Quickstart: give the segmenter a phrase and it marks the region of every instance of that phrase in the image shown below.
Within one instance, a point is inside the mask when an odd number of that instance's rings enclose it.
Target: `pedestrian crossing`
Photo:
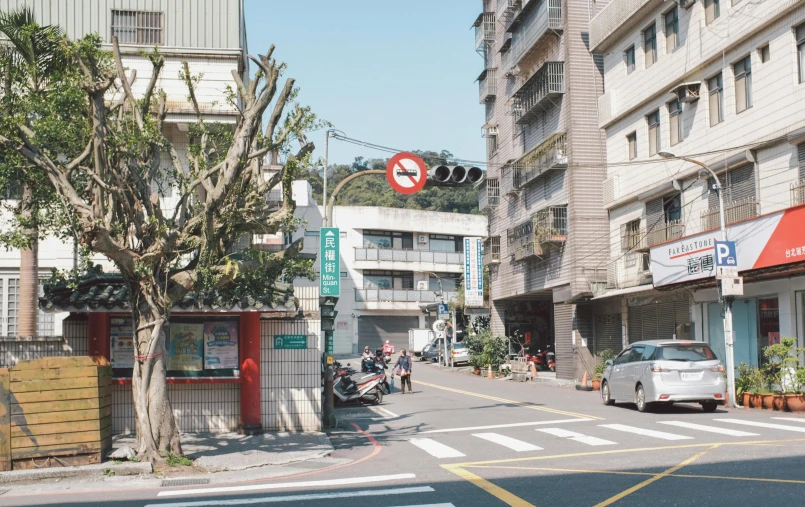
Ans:
[[[805,419],[777,417],[771,422],[734,418],[715,418],[711,420],[695,419],[708,424],[683,420],[650,421],[640,425],[610,424],[573,425],[575,432],[561,427],[517,428],[498,428],[502,431],[518,431],[518,438],[494,432],[447,434],[438,435],[434,430],[426,432],[433,434],[433,438],[411,438],[409,442],[437,459],[459,458],[481,454],[488,454],[489,447],[478,447],[479,439],[492,444],[508,455],[513,451],[517,453],[567,451],[567,444],[561,444],[567,440],[583,447],[651,445],[660,441],[677,441],[690,442],[699,439],[710,441],[716,436],[725,437],[729,443],[731,437],[761,439],[797,438],[794,434],[805,433]],[[441,439],[448,440],[450,445],[444,443]]]

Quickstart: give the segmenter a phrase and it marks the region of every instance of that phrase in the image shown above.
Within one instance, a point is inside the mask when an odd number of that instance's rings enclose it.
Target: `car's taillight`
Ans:
[[[724,372],[725,370],[723,365],[719,364],[718,365],[709,367],[711,368],[708,369],[713,372]]]
[[[655,372],[670,372],[670,369],[666,368],[663,367],[657,364],[651,364],[650,367],[650,371]]]

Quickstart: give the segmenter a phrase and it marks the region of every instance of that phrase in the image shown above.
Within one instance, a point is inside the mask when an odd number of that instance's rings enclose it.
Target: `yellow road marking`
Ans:
[[[476,468],[493,469],[518,470],[545,471],[572,473],[602,474],[615,475],[652,476],[657,474],[653,472],[635,472],[581,469],[561,468],[533,467],[501,466],[474,467]],[[708,475],[677,474],[667,474],[668,477],[701,479],[759,482],[784,483],[805,485],[805,480],[797,480],[751,477],[716,476]]]
[[[463,479],[475,485],[508,505],[512,507],[536,507],[535,505],[528,502],[500,487],[475,474],[455,465],[442,465],[442,467]]]
[[[446,387],[419,381],[418,384],[452,392],[486,399],[540,411],[573,417],[592,420],[603,420],[603,418],[599,417],[544,407],[525,402],[521,402],[497,397]]]
[[[686,444],[671,446],[649,447],[643,448],[621,449],[573,453],[545,456],[536,456],[520,458],[510,458],[498,460],[493,460],[473,462],[458,463],[454,464],[463,468],[483,468],[487,465],[545,460],[589,456],[651,451],[709,447],[715,444],[711,443],[693,444]],[[805,442],[805,438],[797,439],[774,440],[762,441],[730,442],[719,443],[720,446],[760,445],[801,442]]]
[[[711,447],[700,452],[678,464],[644,481],[613,496],[606,500],[595,505],[594,507],[606,507],[655,482],[663,478],[692,463],[713,449],[717,448],[720,445],[716,444]]]

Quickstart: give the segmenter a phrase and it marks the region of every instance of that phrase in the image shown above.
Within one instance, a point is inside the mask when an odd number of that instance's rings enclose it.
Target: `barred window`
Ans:
[[[112,36],[117,37],[119,42],[126,44],[158,45],[163,43],[162,17],[162,12],[128,11],[112,10]]]

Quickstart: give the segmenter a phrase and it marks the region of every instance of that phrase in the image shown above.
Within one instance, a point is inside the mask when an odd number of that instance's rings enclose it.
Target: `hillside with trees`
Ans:
[[[456,187],[437,187],[427,184],[423,190],[411,196],[400,194],[392,190],[382,175],[360,178],[350,183],[341,190],[336,204],[356,206],[374,206],[472,214],[478,214],[478,189],[470,186]],[[388,158],[368,159],[358,156],[351,165],[330,165],[328,173],[328,191],[332,191],[339,182],[353,173],[370,169],[385,169]],[[444,150],[439,153],[431,151],[413,151],[423,158],[429,167],[442,164],[449,165],[460,165],[451,160],[454,155]],[[321,170],[310,169],[307,178],[313,189],[313,195],[318,203],[322,204],[323,174]]]

